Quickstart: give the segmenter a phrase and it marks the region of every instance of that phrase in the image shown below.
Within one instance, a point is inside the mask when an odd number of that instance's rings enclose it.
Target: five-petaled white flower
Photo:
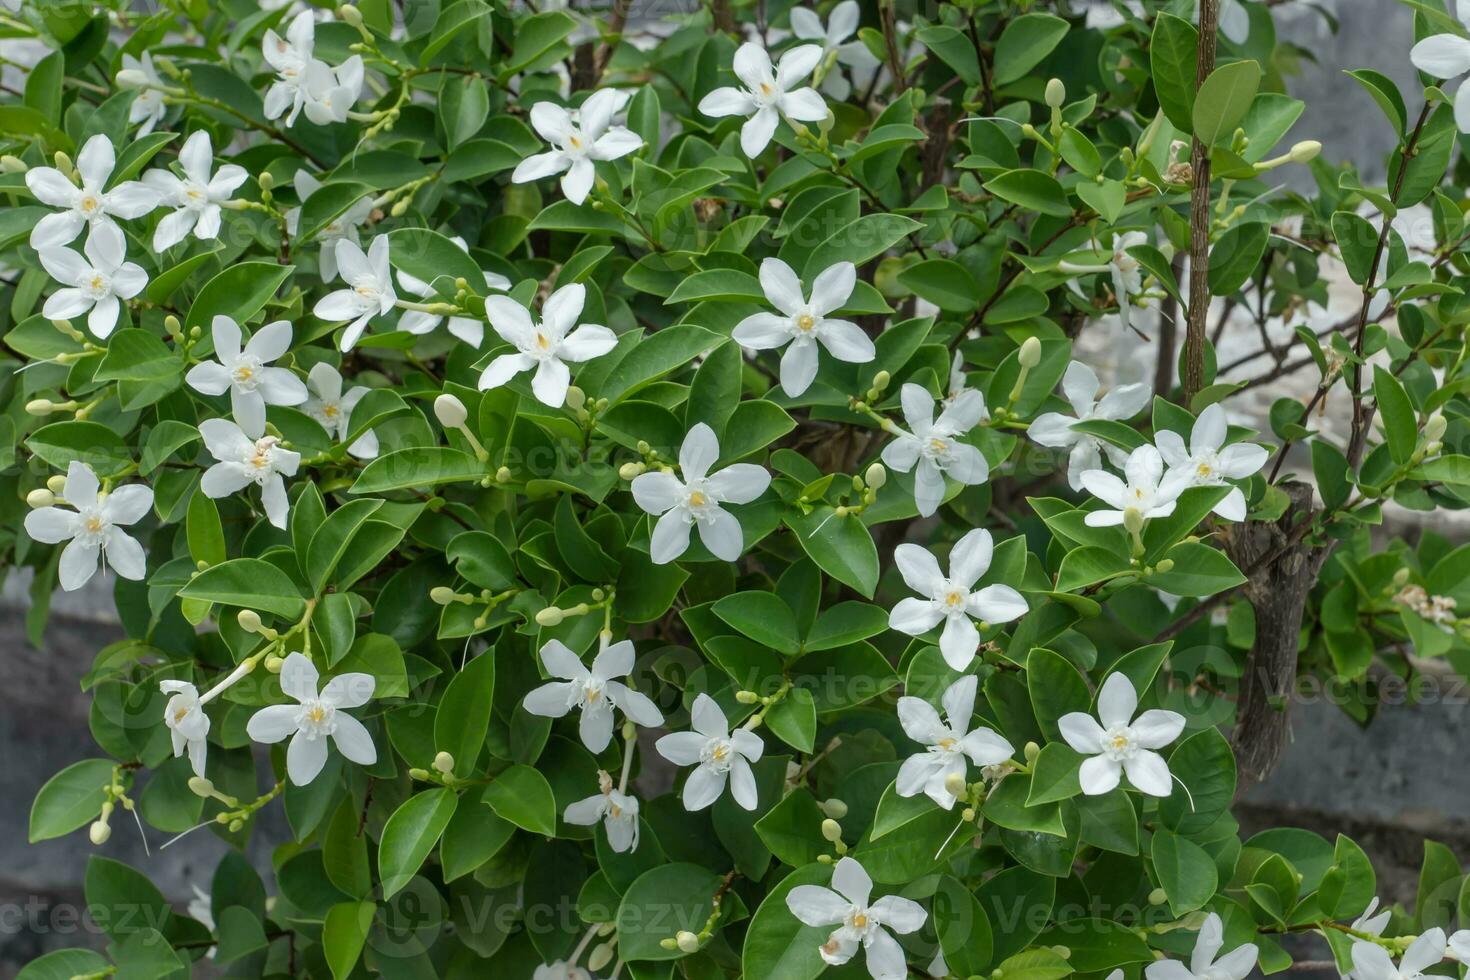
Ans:
[[[40,203],[63,209],[40,219],[32,229],[29,244],[38,251],[64,246],[74,241],[88,226],[94,232],[103,227],[112,230],[120,252],[126,250],[123,234],[113,219],[137,219],[159,205],[158,194],[139,181],[125,181],[110,189],[106,187],[115,165],[115,148],[107,136],[98,133],[86,142],[76,160],[76,169],[81,181],[80,187],[55,167],[34,167],[25,172],[25,181],[30,191]]]
[[[119,82],[123,77],[123,72],[130,72],[132,84],[128,86],[137,90],[129,109],[129,125],[142,124],[135,135],[140,138],[151,133],[166,113],[167,106],[164,100],[163,83],[155,67],[150,52],[144,51],[140,59],[126,52],[122,56],[123,69],[119,74]]]
[[[1470,71],[1470,39],[1454,33],[1440,33],[1424,38],[1414,45],[1410,53],[1410,60],[1416,68],[1436,78],[1451,79]],[[1454,115],[1460,132],[1470,133],[1470,91],[1462,84],[1454,99]],[[1458,0],[1456,14],[1461,23],[1470,28],[1470,0]]]
[[[1447,951],[1447,941],[1443,928],[1435,927],[1425,931],[1412,942],[1402,955],[1398,964],[1394,964],[1390,954],[1383,946],[1368,941],[1354,941],[1351,952],[1353,965],[1352,975],[1355,980],[1415,980],[1430,975],[1426,972],[1441,962]]]
[[[478,382],[478,389],[485,390],[503,385],[516,375],[535,368],[531,388],[537,400],[551,407],[562,407],[570,384],[570,371],[566,362],[584,362],[608,353],[616,346],[617,338],[607,327],[594,324],[577,325],[585,303],[585,285],[573,283],[557,289],[543,302],[540,323],[536,322],[527,308],[507,296],[493,296],[486,299],[486,316],[491,326],[501,338],[515,347],[517,352],[496,356],[485,369]]]
[[[344,383],[341,374],[329,364],[321,361],[310,370],[307,380],[308,396],[302,407],[303,411],[315,420],[339,442],[350,434],[350,420],[353,408],[370,389],[359,385],[343,391]],[[370,429],[361,434],[348,448],[348,453],[360,459],[372,459],[380,453],[377,434]]]
[[[360,55],[354,55],[339,66],[333,67],[320,60],[314,59],[308,63],[306,70],[302,108],[309,121],[319,125],[345,122],[352,107],[360,96],[365,79],[365,67]]]
[[[89,466],[73,459],[68,467],[62,498],[73,510],[49,505],[30,511],[24,519],[24,526],[31,539],[48,544],[68,542],[61,554],[58,567],[58,579],[63,590],[72,591],[86,583],[104,561],[121,577],[132,580],[142,580],[146,571],[146,557],[141,544],[120,529],[143,519],[153,504],[154,492],[144,484],[126,484],[106,494],[101,494],[98,478]]]
[[[803,394],[814,380],[818,367],[818,342],[839,360],[855,363],[867,363],[875,358],[875,346],[859,326],[849,321],[828,317],[850,299],[856,280],[855,266],[849,262],[841,262],[827,268],[813,282],[810,300],[804,297],[799,279],[789,265],[779,259],[767,257],[760,265],[759,278],[767,299],[781,314],[758,313],[745,318],[733,329],[732,338],[744,348],[755,350],[773,349],[789,344],[780,362],[781,389],[791,398]]]
[[[729,562],[737,559],[744,547],[743,532],[738,521],[720,505],[748,503],[762,495],[770,484],[771,476],[763,467],[753,464],[733,464],[714,473],[708,472],[719,458],[719,441],[708,425],[699,422],[688,431],[678,454],[681,478],[666,470],[643,473],[633,479],[631,489],[638,506],[651,515],[660,515],[650,537],[650,557],[655,564],[664,564],[682,555],[688,549],[691,526],[698,525],[701,542],[718,559]]]
[[[222,498],[238,492],[253,483],[262,487],[262,502],[270,523],[278,528],[286,529],[289,505],[283,477],[295,475],[300,462],[300,453],[282,448],[275,436],[251,438],[233,421],[222,419],[208,419],[198,425],[206,447],[218,462],[211,466],[201,478],[200,487],[207,497]]]
[[[373,211],[372,198],[364,196],[315,234],[314,239],[320,243],[319,270],[322,282],[328,282],[337,277],[336,241],[346,239],[360,245],[359,228],[367,222]],[[298,169],[292,179],[298,200],[303,203],[324,185],[306,170]],[[298,234],[301,205],[284,212],[288,235],[295,240]]]
[[[948,785],[951,776],[966,776],[970,761],[979,766],[999,765],[1013,757],[1015,749],[1008,741],[984,725],[970,728],[979,678],[968,674],[949,686],[941,697],[945,718],[929,703],[918,697],[906,696],[899,699],[897,707],[898,718],[906,734],[927,749],[904,760],[896,779],[896,792],[903,797],[912,797],[922,792],[942,808],[951,809],[957,800]]]
[[[857,31],[860,19],[860,8],[857,0],[843,0],[831,9],[825,28],[818,14],[810,8],[797,6],[791,9],[790,18],[793,34],[800,39],[822,45],[822,61],[827,63],[828,69],[820,84],[822,92],[840,101],[846,100],[851,93],[852,86],[840,72],[832,70],[834,61],[855,69],[871,71],[882,65],[861,40],[849,40]]]
[[[925,910],[914,901],[898,896],[887,896],[871,902],[872,879],[860,863],[852,857],[843,857],[834,868],[831,888],[814,885],[798,885],[787,896],[787,907],[797,919],[810,927],[837,926],[819,950],[824,963],[835,966],[848,963],[861,945],[865,952],[867,970],[874,980],[902,980],[909,975],[904,950],[890,933],[909,934],[921,928],[927,917]]]
[[[263,57],[278,75],[266,93],[263,107],[266,118],[273,120],[286,113],[286,127],[292,127],[303,110],[312,122],[319,124],[342,121],[360,93],[364,78],[364,66],[360,56],[354,55],[337,69],[314,57],[315,18],[310,10],[299,13],[292,21],[283,40],[273,29],[265,32],[262,47]]]
[[[816,122],[826,118],[829,111],[820,94],[811,87],[794,88],[816,68],[823,56],[822,47],[814,44],[801,45],[786,51],[774,71],[768,51],[757,42],[745,42],[737,51],[733,60],[733,72],[746,88],[724,87],[710,92],[699,102],[698,111],[713,118],[737,115],[749,117],[742,127],[740,141],[743,152],[752,160],[765,150],[783,116],[789,122]]]
[[[747,810],[754,810],[758,804],[756,783],[751,765],[761,758],[765,746],[760,737],[746,728],[730,732],[727,716],[713,699],[701,692],[696,698],[691,709],[692,731],[673,733],[661,737],[655,745],[659,753],[675,766],[695,766],[683,785],[682,800],[687,811],[696,811],[708,807],[722,794],[728,780],[735,803]]]
[[[581,741],[590,752],[599,753],[606,749],[612,737],[614,708],[621,709],[630,721],[645,727],[656,727],[663,723],[663,715],[647,696],[631,689],[618,678],[626,677],[633,668],[635,659],[634,644],[627,639],[611,645],[602,637],[598,653],[589,670],[574,653],[559,640],[550,640],[541,648],[540,657],[548,674],[559,679],[540,686],[526,695],[522,705],[530,714],[557,719],[576,709],[581,712],[579,730]]]
[[[210,720],[203,710],[203,701],[193,683],[179,680],[162,680],[159,687],[163,693],[171,695],[165,706],[164,717],[165,725],[169,729],[174,757],[178,758],[187,751],[193,772],[199,777],[204,777],[207,754],[207,736],[210,729]]]
[[[1180,494],[1191,485],[1191,474],[1177,469],[1165,473],[1163,459],[1158,449],[1152,445],[1143,445],[1134,450],[1127,458],[1123,467],[1126,480],[1100,469],[1086,471],[1081,476],[1083,487],[1109,507],[1087,512],[1085,523],[1092,527],[1106,527],[1130,524],[1130,515],[1141,521],[1167,516],[1173,512]]]
[[[1162,959],[1151,963],[1145,968],[1146,980],[1245,980],[1255,966],[1259,950],[1253,943],[1247,943],[1222,956],[1218,955],[1224,943],[1223,921],[1217,913],[1211,912],[1200,928],[1188,967],[1176,960]]]
[[[1152,398],[1151,386],[1141,383],[1119,386],[1111,390],[1099,401],[1097,397],[1101,387],[1097,375],[1084,363],[1073,361],[1062,379],[1063,392],[1076,414],[1072,417],[1053,411],[1040,415],[1029,425],[1028,434],[1035,443],[1052,448],[1069,448],[1068,481],[1073,490],[1082,490],[1082,473],[1102,466],[1101,450],[1104,445],[1097,438],[1074,428],[1077,423],[1098,420],[1122,421],[1137,415]],[[1108,445],[1109,455],[1119,461],[1122,455]]]
[[[978,448],[959,439],[989,416],[982,393],[977,390],[967,390],[944,407],[938,419],[934,419],[935,399],[925,388],[913,383],[905,383],[901,389],[900,400],[908,431],[892,426],[894,438],[884,449],[880,457],[887,466],[900,472],[914,471],[915,501],[920,516],[930,517],[944,500],[946,475],[963,485],[982,485],[989,477],[988,463]]]
[[[1205,408],[1194,423],[1187,448],[1182,437],[1170,430],[1160,429],[1155,436],[1156,444],[1165,463],[1188,479],[1186,486],[1222,486],[1229,480],[1244,479],[1259,471],[1269,456],[1263,447],[1248,442],[1225,446],[1228,431],[1225,412],[1219,403],[1214,403]],[[1243,521],[1247,514],[1247,503],[1240,487],[1233,487],[1228,495],[1214,507],[1215,514],[1232,521]]]
[[[924,635],[942,621],[945,625],[938,645],[946,661],[954,670],[963,671],[968,667],[979,647],[979,633],[972,619],[988,624],[1007,623],[1026,614],[1028,607],[1023,597],[1009,585],[995,584],[973,591],[974,584],[989,568],[993,553],[992,537],[986,529],[973,529],[957,542],[950,554],[950,575],[943,576],[934,555],[919,545],[908,543],[901,544],[894,550],[895,561],[907,585],[925,598],[905,598],[895,606],[889,618],[889,627],[912,636]]]
[[[268,366],[288,350],[292,337],[292,325],[286,320],[275,321],[262,327],[241,347],[242,331],[238,324],[229,316],[217,315],[212,320],[211,331],[217,360],[200,362],[190,369],[186,376],[187,383],[202,394],[215,396],[230,392],[233,417],[243,431],[252,438],[259,438],[265,431],[266,405],[295,406],[307,400],[307,388],[290,369]]]
[[[386,314],[395,307],[397,300],[390,264],[390,245],[387,235],[379,235],[373,239],[366,254],[351,238],[340,238],[334,243],[337,269],[347,288],[336,290],[317,301],[312,313],[320,319],[331,321],[350,321],[340,340],[340,349],[345,352],[353,348],[373,317]]]
[[[43,315],[50,320],[71,320],[86,313],[88,330],[97,338],[106,338],[115,327],[121,312],[121,301],[135,297],[147,284],[147,274],[139,265],[126,261],[124,236],[120,229],[112,225],[96,225],[82,247],[85,257],[65,245],[38,249],[38,256],[45,270],[63,286],[49,297],[43,307]]]
[[[406,310],[400,318],[397,329],[416,335],[428,334],[446,320],[443,315],[417,310]],[[477,348],[481,345],[483,338],[483,323],[479,318],[462,316],[449,316],[447,328],[451,335]],[[396,273],[399,289],[405,293],[425,300],[435,295],[432,285],[400,269]],[[487,271],[482,271],[485,287],[494,290],[508,290],[512,284],[506,277]],[[462,251],[468,252],[468,245],[463,238],[456,236],[449,239]]]
[[[322,770],[328,756],[327,739],[331,739],[345,758],[360,765],[373,765],[377,758],[375,744],[364,725],[341,709],[360,707],[372,698],[376,680],[371,674],[356,672],[343,673],[331,679],[318,692],[319,672],[310,659],[298,652],[292,652],[285,659],[279,674],[282,692],[299,703],[266,706],[254,713],[247,722],[247,733],[255,741],[273,745],[290,736],[286,760],[288,776],[294,785],[308,785]]]
[[[185,175],[182,179],[166,169],[155,168],[143,175],[143,182],[157,194],[162,204],[175,210],[161,219],[156,227],[152,245],[154,252],[160,253],[182,240],[191,232],[201,241],[218,238],[222,214],[221,207],[248,178],[247,170],[235,164],[225,164],[214,170],[211,140],[208,131],[199,130],[188,138],[179,153],[179,163]]]
[[[1072,749],[1089,757],[1081,764],[1079,775],[1082,792],[1087,795],[1101,795],[1118,787],[1121,774],[1125,772],[1133,786],[1142,792],[1157,797],[1168,797],[1171,792],[1171,776],[1166,762],[1156,750],[1171,744],[1183,730],[1186,719],[1179,713],[1163,709],[1150,709],[1134,718],[1138,703],[1137,691],[1127,676],[1116,671],[1108,676],[1097,697],[1098,719],[1084,712],[1070,712],[1057,722],[1063,738]]]
[[[639,804],[637,799],[618,790],[607,772],[599,771],[599,793],[568,805],[562,817],[567,823],[580,826],[592,826],[602,821],[611,848],[618,853],[636,851],[639,839]]]
[[[642,138],[625,127],[611,125],[612,118],[624,107],[629,98],[628,93],[615,89],[601,89],[588,97],[578,109],[569,110],[550,102],[538,102],[531,107],[529,118],[535,131],[552,146],[552,150],[525,158],[514,170],[511,177],[512,183],[525,183],[560,174],[562,191],[571,203],[579,205],[584,202],[595,181],[594,162],[615,160],[634,152],[643,145]]]

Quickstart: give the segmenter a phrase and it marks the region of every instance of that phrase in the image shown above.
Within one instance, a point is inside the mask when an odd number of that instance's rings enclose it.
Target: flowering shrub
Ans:
[[[1333,679],[1369,714],[1371,668],[1410,674],[1435,657],[1465,663],[1465,551],[1430,533],[1413,545],[1374,533],[1387,507],[1460,508],[1467,496],[1464,192],[1444,178],[1456,151],[1457,108],[1433,81],[1470,69],[1466,23],[1416,1],[1423,95],[1356,71],[1399,137],[1383,189],[1285,139],[1305,107],[1282,92],[1271,6],[1249,0],[1146,0],[1091,22],[1069,3],[729,3],[657,20],[620,2],[597,17],[488,0],[342,5],[175,1],[148,15],[126,3],[6,1],[5,32],[46,49],[0,107],[6,425],[15,446],[7,558],[33,575],[32,639],[40,643],[50,592],[108,585],[127,638],[102,649],[85,677],[97,750],[39,789],[30,839],[90,833],[85,899],[107,947],[47,953],[24,976],[174,976],[207,954],[231,976],[749,977],[1230,978],[1288,968],[1284,934],[1306,933],[1358,980],[1406,979],[1470,952],[1454,857],[1430,845],[1417,903],[1378,912],[1374,868],[1356,843],[1284,828],[1242,840],[1230,804],[1275,759],[1295,678]],[[134,824],[155,845],[198,831],[231,844],[198,902],[181,909],[106,846]],[[1154,380],[1104,387],[1073,342],[1111,316],[1129,328],[1123,360],[1155,364]],[[1320,334],[1302,323],[1338,257],[1360,290],[1346,321]],[[1213,341],[1243,312],[1265,339],[1254,375],[1218,361]],[[1241,425],[1241,393],[1295,372],[1315,395],[1277,400],[1260,430]],[[283,810],[290,833],[260,870],[239,854],[265,808]],[[1411,251],[1389,219],[1427,201],[1433,252]],[[1316,182],[1312,197],[1280,189],[1287,169]]]

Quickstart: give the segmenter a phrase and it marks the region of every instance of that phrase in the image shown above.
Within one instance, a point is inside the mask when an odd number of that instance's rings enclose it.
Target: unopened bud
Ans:
[[[233,833],[238,833],[244,828],[244,821],[239,818],[231,819],[228,825],[228,830]]]
[[[196,775],[191,777],[188,781],[188,788],[197,796],[204,798],[210,797],[214,791],[214,784],[208,778]]]
[[[700,947],[699,938],[693,933],[686,930],[682,930],[676,934],[676,944],[679,950],[685,953],[692,953],[698,951]]]
[[[625,481],[631,481],[644,472],[645,468],[644,464],[637,462],[628,462],[623,464],[619,469],[619,477]]]
[[[29,492],[25,499],[28,506],[32,508],[39,508],[53,506],[56,501],[56,496],[49,489],[43,488],[38,488]]]
[[[48,399],[43,398],[39,398],[28,401],[25,405],[25,411],[32,416],[43,417],[50,415],[55,411],[55,403]]]
[[[53,156],[53,160],[57,169],[70,176],[75,169],[71,158],[65,152],[58,150]]]
[[[867,485],[874,490],[881,489],[886,483],[887,475],[885,467],[880,462],[875,462],[866,469],[863,478]]]
[[[1023,748],[1023,753],[1028,765],[1033,764],[1036,760],[1040,753],[1040,747],[1035,741],[1028,741]]]
[[[284,664],[284,659],[277,655],[269,655],[264,662],[264,666],[269,673],[275,674],[279,674]]]
[[[427,770],[413,766],[409,771],[410,778],[417,781],[424,781],[429,778],[429,774]]]
[[[11,154],[6,154],[0,157],[0,172],[9,173],[22,173],[28,170],[28,165],[21,159]]]
[[[561,608],[552,606],[544,608],[535,614],[535,620],[538,624],[544,627],[552,627],[561,623],[564,619],[565,614]]]
[[[1028,370],[1034,368],[1039,364],[1041,357],[1041,344],[1038,338],[1033,336],[1027,338],[1021,345],[1018,355],[1018,360],[1021,366]]]
[[[964,775],[959,773],[951,773],[946,778],[944,784],[945,789],[951,796],[960,797],[966,795],[967,789]]]
[[[363,23],[363,19],[361,14],[357,7],[351,4],[342,4],[337,9],[337,14],[340,20],[354,27],[361,27]]]
[[[759,695],[755,692],[747,690],[738,690],[735,696],[738,702],[744,704],[755,704],[759,699]]]
[[[821,832],[824,839],[830,842],[835,842],[841,839],[842,833],[841,825],[835,820],[830,818],[825,818],[821,825]]]
[[[1289,152],[1289,156],[1292,162],[1300,164],[1308,163],[1320,155],[1323,145],[1317,140],[1309,140],[1296,143]]]
[[[47,478],[46,486],[57,496],[61,496],[64,492],[66,477],[60,474],[55,474]]]
[[[589,971],[600,972],[612,961],[615,953],[615,945],[609,942],[604,942],[594,948],[587,961],[587,967]]]
[[[116,86],[120,89],[127,90],[146,88],[149,84],[148,76],[142,71],[138,69],[125,68],[117,72],[115,79]]]
[[[1141,511],[1135,507],[1129,506],[1124,509],[1123,514],[1123,523],[1126,530],[1131,534],[1138,535],[1144,527],[1145,519]]]
[[[445,393],[438,396],[434,402],[434,410],[436,417],[445,428],[458,429],[465,424],[467,417],[467,410],[462,401],[452,394]]]
[[[1447,430],[1447,423],[1441,412],[1435,412],[1425,421],[1424,432],[1426,440],[1432,442],[1441,440]]]
[[[1411,573],[1408,568],[1400,568],[1395,573],[1393,579],[1394,586],[1401,587],[1405,585],[1409,580]]]
[[[513,476],[512,472],[508,466],[502,466],[497,469],[495,476],[495,482],[502,484],[510,482]]]
[[[819,808],[826,816],[836,820],[840,820],[846,817],[849,809],[846,803],[840,799],[834,798],[830,798],[818,804]]]
[[[444,774],[452,773],[455,765],[455,760],[452,754],[446,751],[440,751],[435,756],[432,764],[434,769]]]
[[[1173,559],[1166,558],[1161,560],[1154,566],[1156,572],[1163,573],[1170,572],[1175,567],[1175,563]]]
[[[101,846],[109,840],[111,833],[110,825],[99,820],[92,823],[89,829],[89,836],[92,844],[96,846]]]
[[[438,586],[431,589],[429,594],[431,599],[434,603],[442,606],[446,606],[456,601],[457,594],[452,588],[445,586]]]
[[[237,622],[241,629],[248,633],[255,633],[260,630],[262,623],[260,616],[256,611],[246,608],[239,611],[237,615]]]
[[[586,393],[580,388],[574,385],[568,388],[566,393],[565,402],[566,406],[575,411],[583,408],[586,403]]]
[[[1151,905],[1163,905],[1167,900],[1167,895],[1163,888],[1155,888],[1148,894],[1148,903]]]
[[[874,377],[872,387],[880,392],[886,389],[891,381],[891,375],[889,371],[884,370],[878,372]]]
[[[1058,78],[1052,78],[1046,83],[1044,99],[1047,105],[1052,108],[1059,108],[1065,103],[1066,95],[1066,88],[1063,82]]]

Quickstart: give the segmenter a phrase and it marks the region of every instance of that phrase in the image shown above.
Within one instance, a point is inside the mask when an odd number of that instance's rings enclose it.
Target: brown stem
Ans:
[[[888,67],[893,78],[894,96],[901,96],[908,87],[903,61],[898,44],[897,30],[893,0],[882,0],[879,5],[879,9]]]
[[[1191,163],[1192,176],[1189,308],[1186,336],[1183,387],[1183,400],[1186,407],[1204,386],[1205,343],[1210,295],[1208,278],[1211,219],[1210,208],[1210,148],[1196,135],[1192,140]],[[1199,0],[1199,40],[1196,69],[1196,88],[1200,87],[1214,70],[1215,60],[1219,0]]]

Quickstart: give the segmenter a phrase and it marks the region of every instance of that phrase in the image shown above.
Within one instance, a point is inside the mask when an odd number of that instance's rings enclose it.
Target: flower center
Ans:
[[[733,747],[727,739],[712,739],[706,745],[701,754],[701,761],[709,766],[717,772],[728,772],[731,766],[733,754]]]
[[[696,490],[689,493],[689,505],[692,507],[700,507],[704,506],[709,502],[706,496],[703,492]]]
[[[317,735],[331,734],[335,727],[334,721],[335,709],[333,705],[317,700],[312,700],[303,703],[303,710],[301,716],[301,728],[305,731]]]
[[[1137,751],[1136,739],[1132,729],[1125,725],[1110,728],[1106,731],[1102,740],[1103,755],[1114,760],[1125,760],[1133,757]]]
[[[939,739],[935,744],[936,747],[944,751],[952,751],[958,741],[952,736],[946,736]]]
[[[816,320],[810,313],[803,313],[796,321],[798,329],[803,332],[809,332],[814,328]]]
[[[584,146],[584,140],[576,133],[574,132],[568,136],[568,147],[574,150],[581,150]]]
[[[929,453],[934,456],[940,456],[944,455],[950,450],[947,441],[941,438],[933,437],[928,440],[928,444],[927,448]]]
[[[110,283],[107,276],[99,272],[93,271],[92,275],[84,281],[83,286],[95,300],[105,297],[110,290]]]
[[[190,709],[188,705],[184,705],[175,710],[173,717],[175,724],[181,723],[189,713]]]
[[[335,419],[338,415],[340,410],[336,404],[324,404],[322,410],[324,416],[329,419]]]
[[[538,350],[545,351],[550,350],[550,343],[549,339],[544,332],[537,331],[536,336],[536,345]]]
[[[967,600],[968,596],[964,593],[958,590],[951,590],[945,596],[944,603],[948,608],[953,609],[963,608]]]
[[[78,209],[89,216],[97,212],[100,208],[100,202],[98,198],[91,194],[84,194],[78,204]]]

